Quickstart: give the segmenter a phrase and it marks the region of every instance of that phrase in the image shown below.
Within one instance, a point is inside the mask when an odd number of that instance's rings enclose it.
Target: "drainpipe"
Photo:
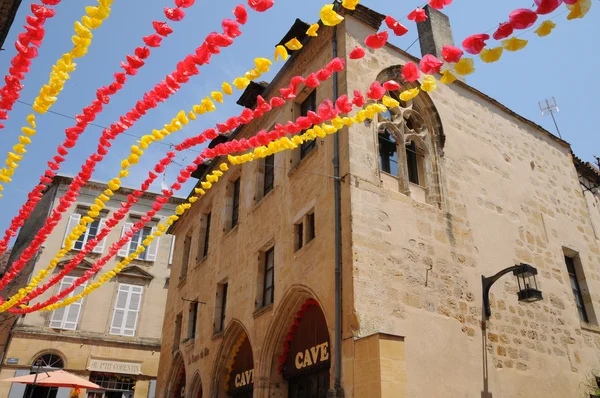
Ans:
[[[341,247],[342,249],[341,233],[341,190],[339,148],[339,134],[333,134],[334,146],[334,154],[332,159],[334,174],[334,208],[335,248],[335,328],[334,377],[334,385],[328,392],[328,397],[344,397],[343,389],[341,385],[342,329],[342,256]],[[332,50],[332,58],[338,57],[337,26],[333,27]],[[338,72],[333,73],[333,103],[338,99]],[[334,10],[338,10],[340,4],[338,0],[334,0]]]

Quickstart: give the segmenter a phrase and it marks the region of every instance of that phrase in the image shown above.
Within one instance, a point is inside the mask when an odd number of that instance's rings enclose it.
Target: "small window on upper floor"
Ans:
[[[186,236],[183,243],[183,250],[182,254],[181,263],[180,280],[186,279],[190,261],[191,256],[192,236],[191,230]]]
[[[381,171],[392,175],[398,177],[398,156],[397,145],[393,137],[387,129],[379,133],[378,137],[379,147],[379,154]]]
[[[141,286],[120,283],[118,287],[110,330],[110,335],[135,336],[138,324],[138,319],[141,306],[143,291],[143,287]]]
[[[314,239],[316,234],[315,225],[315,217],[314,210],[310,210],[294,224],[294,250],[295,252],[301,249]]]
[[[224,331],[226,316],[227,297],[228,291],[228,286],[227,282],[217,284],[216,303],[215,308],[214,329],[214,333],[218,333]]]
[[[144,226],[140,228],[136,228],[136,224],[142,222],[136,218],[131,218],[130,222],[126,222],[122,228],[121,237],[124,237],[129,231],[133,230],[134,232],[132,237],[129,242],[118,251],[118,256],[125,258],[134,253],[135,253],[145,240],[157,230],[157,226]],[[137,255],[136,259],[149,262],[153,262],[157,260],[160,238],[161,237],[155,236],[153,240],[146,249]],[[156,225],[156,221],[151,223]]]
[[[204,258],[208,256],[209,250],[210,237],[211,229],[212,216],[211,212],[201,215],[200,224],[200,232],[198,238],[198,247],[196,259],[197,263],[204,259]]]
[[[81,299],[65,307],[59,308],[53,311],[50,322],[50,328],[68,330],[76,330],[79,322],[82,307],[83,303],[83,299]],[[70,276],[66,276],[60,281],[59,293],[71,287],[77,278]],[[88,282],[85,282],[70,293],[64,298],[70,298],[83,292]]]
[[[258,296],[256,302],[256,308],[257,310],[270,305],[274,303],[274,291],[275,277],[274,279],[275,254],[274,247],[272,247],[267,250],[259,253],[258,287]]]
[[[81,234],[74,243],[72,250],[82,251],[87,243],[95,238],[106,225],[106,217],[108,212],[104,211],[92,222],[87,224],[87,230]],[[72,233],[73,228],[77,227],[81,221],[81,218],[87,215],[88,208],[78,207],[76,211],[72,214],[70,216],[63,240],[63,248],[65,239]],[[93,253],[103,253],[106,241],[106,236],[99,242],[98,242],[92,250]]]
[[[580,257],[578,253],[566,248],[563,248],[566,268],[569,278],[573,298],[577,308],[580,320],[586,323],[598,324],[593,307],[586,280],[581,264]]]
[[[261,159],[257,163],[257,173],[255,202],[257,203],[261,201],[264,197],[274,189],[275,175],[275,156],[274,154]]]
[[[225,231],[227,232],[234,228],[238,224],[239,220],[240,210],[241,178],[239,177],[234,180],[232,180],[228,183],[227,192],[227,211],[226,226]]]
[[[188,339],[194,339],[196,335],[197,323],[198,309],[199,303],[196,301],[190,303],[190,305],[188,315]]]
[[[311,111],[316,113],[317,107],[317,90],[313,89],[307,96],[302,99],[302,94],[299,95],[298,102],[294,102],[294,119],[303,116],[307,116]],[[317,142],[316,140],[309,140],[300,145],[300,147],[292,152],[292,156],[291,163],[293,167],[300,163],[305,158],[315,149]],[[302,134],[303,132],[298,133]]]

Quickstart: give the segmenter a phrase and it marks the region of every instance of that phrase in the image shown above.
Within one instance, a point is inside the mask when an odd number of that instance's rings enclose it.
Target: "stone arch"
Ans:
[[[317,296],[313,290],[306,286],[302,285],[292,285],[284,294],[277,308],[262,344],[258,366],[256,370],[257,380],[255,384],[255,390],[258,390],[255,396],[261,398],[265,398],[269,396],[271,388],[279,388],[274,386],[286,387],[287,383],[278,372],[279,358],[283,351],[283,343],[288,331],[289,327],[293,322],[300,307],[309,299],[316,300],[323,309],[322,302]],[[329,332],[329,323],[323,310],[323,315]]]
[[[184,391],[187,383],[186,378],[185,364],[183,356],[181,352],[177,351],[174,355],[168,381],[167,396],[169,398],[180,398],[181,394],[177,395],[181,390],[180,383],[183,383],[183,387]]]
[[[202,398],[203,396],[203,392],[202,383],[200,375],[198,371],[196,371],[192,380],[191,387],[189,390],[188,398]]]
[[[425,157],[423,167],[425,181],[426,201],[431,204],[441,208],[442,204],[442,192],[440,159],[442,158],[446,138],[440,116],[434,104],[427,92],[420,92],[418,96],[407,102],[401,101],[400,106],[390,110],[391,120],[378,117],[378,121],[375,125],[376,135],[383,129],[387,129],[394,137],[399,147],[409,142],[416,142]],[[385,69],[379,73],[377,80],[382,83],[389,80],[395,80],[402,83],[403,87],[407,89],[419,87],[419,82],[404,82],[401,75],[402,65],[395,65]],[[398,153],[399,173],[399,188],[400,192],[410,195],[406,162],[406,155],[400,149]]]
[[[30,361],[30,365],[32,366],[34,365],[36,360],[41,358],[47,355],[51,355],[55,356],[59,358],[61,362],[60,366],[53,366],[51,367],[62,368],[67,368],[67,364],[66,357],[61,351],[54,349],[46,349],[38,352],[33,356],[31,357]],[[48,364],[51,365],[53,364]]]
[[[250,343],[251,347],[253,347],[247,328],[243,324],[242,322],[234,318],[229,323],[225,330],[222,340],[216,353],[215,359],[213,363],[212,375],[210,385],[211,396],[214,398],[221,398],[227,396],[224,389],[224,384],[223,384],[227,366],[231,358],[231,352],[241,336],[244,334]]]

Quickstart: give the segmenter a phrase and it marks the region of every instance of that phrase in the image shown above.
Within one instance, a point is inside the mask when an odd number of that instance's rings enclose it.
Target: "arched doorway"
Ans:
[[[43,372],[47,372],[57,370],[64,368],[64,362],[61,356],[53,353],[47,353],[37,357],[33,362],[30,374],[34,374]],[[24,397],[49,398],[56,398],[58,393],[58,387],[45,387],[28,385],[25,390]]]
[[[194,376],[191,389],[191,398],[202,398],[202,384],[200,376],[198,372]]]
[[[226,374],[224,378],[224,387],[228,397],[235,398],[252,398],[254,386],[254,364],[252,347],[245,331],[239,337],[230,354],[230,361],[226,368]]]
[[[182,359],[181,360],[175,373],[174,374],[174,378],[172,386],[170,398],[185,398],[186,390],[186,375],[185,366]]]
[[[330,385],[330,345],[329,334],[325,317],[317,301],[313,299],[307,299],[301,306],[295,317],[283,342],[283,351],[280,357],[278,371],[288,383],[288,398],[325,398]]]

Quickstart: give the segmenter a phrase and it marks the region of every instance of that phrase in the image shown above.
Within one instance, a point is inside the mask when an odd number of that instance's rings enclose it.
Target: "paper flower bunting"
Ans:
[[[400,95],[400,99],[405,102],[407,102],[415,98],[419,93],[419,88],[413,88],[415,89],[411,89],[403,91]]]
[[[299,50],[303,47],[301,43],[297,38],[292,38],[294,39],[289,40],[285,45],[289,50],[294,51]]]
[[[510,22],[514,29],[526,29],[534,25],[538,18],[537,14],[533,11],[529,9],[517,9],[510,14],[509,17]]]
[[[469,58],[462,58],[460,61],[455,64],[455,70],[457,74],[465,76],[470,74],[474,72],[475,71],[473,59]]]
[[[420,75],[419,69],[418,68],[415,64],[411,62],[408,62],[403,66],[402,71],[402,75],[403,79],[407,82],[413,82],[419,79]]]
[[[258,12],[263,12],[267,10],[273,6],[274,4],[274,0],[248,0],[248,3],[249,7]]]
[[[355,9],[359,2],[359,0],[343,0],[342,5],[345,8],[351,10],[355,10]]]
[[[388,31],[384,31],[379,33],[369,35],[365,40],[365,44],[369,47],[374,49],[378,49],[384,46],[386,43],[388,39]]]
[[[464,53],[460,48],[454,46],[446,45],[448,46],[443,46],[442,51],[442,57],[446,62],[451,63],[455,63],[459,61],[462,57]]]
[[[393,80],[389,80],[389,81],[384,82],[383,87],[384,88],[388,91],[396,91],[400,89],[401,87],[401,85],[397,82]]]
[[[320,14],[320,18],[324,25],[329,26],[335,26],[342,22],[344,18],[335,12],[333,4],[327,4],[321,9]]]
[[[550,13],[557,9],[561,4],[563,0],[535,0],[535,3],[538,7],[536,11],[535,12],[539,15],[545,15]]]
[[[352,50],[349,54],[349,58],[354,60],[363,58],[365,56],[365,52],[364,49],[358,46],[356,48]]]
[[[284,61],[288,59],[289,56],[287,50],[284,46],[280,45],[278,45],[275,50],[274,57],[275,61],[278,62],[280,57],[283,61]]]
[[[567,8],[571,11],[567,17],[568,21],[569,20],[580,18],[583,18],[589,11],[591,7],[591,0],[580,0],[570,5],[566,0]]]
[[[513,26],[510,22],[506,22],[499,25],[498,29],[494,32],[493,37],[496,40],[501,40],[506,38],[512,35],[514,30]]]
[[[442,9],[446,6],[451,4],[452,2],[452,0],[429,0],[429,6],[436,9]]]
[[[504,48],[508,51],[514,52],[522,49],[527,45],[528,41],[523,39],[519,39],[515,37],[505,40],[501,41]]]
[[[386,16],[385,21],[388,28],[392,30],[396,36],[402,36],[408,32],[408,29],[398,22],[397,20],[390,16]]]
[[[449,84],[453,83],[457,79],[455,75],[449,70],[444,70],[440,72],[442,74],[442,78],[440,80],[441,83],[445,84]]]
[[[316,24],[312,24],[306,32],[307,35],[313,37],[314,37],[318,36],[317,32],[319,28],[319,24],[315,23]]]
[[[437,88],[437,83],[436,79],[432,76],[428,75],[424,77],[423,82],[421,85],[421,90],[425,91],[426,92],[431,92],[436,90]]]
[[[487,44],[484,42],[490,38],[490,36],[486,34],[475,34],[466,38],[462,43],[463,48],[469,53],[475,55],[479,54]]]
[[[556,26],[554,22],[550,20],[545,20],[534,32],[540,37],[544,37],[550,34],[552,31]]]
[[[417,22],[422,22],[426,20],[427,20],[427,16],[425,10],[419,7],[418,7],[406,17],[410,20]]]
[[[483,62],[487,63],[491,63],[495,62],[499,60],[503,52],[503,47],[496,47],[498,48],[490,49],[485,49],[480,53],[480,57]]]
[[[444,63],[431,54],[426,54],[421,60],[419,66],[420,70],[426,74],[435,74],[439,72]]]

